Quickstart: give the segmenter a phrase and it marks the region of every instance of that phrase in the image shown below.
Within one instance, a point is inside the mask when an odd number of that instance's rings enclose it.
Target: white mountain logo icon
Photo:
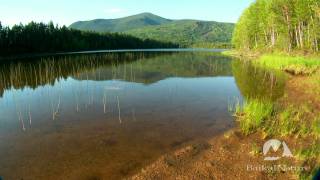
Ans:
[[[265,157],[264,160],[268,161],[272,161],[280,159],[282,157],[293,157],[293,156],[290,150],[287,145],[284,141],[282,142],[276,139],[271,139],[264,144],[263,149],[263,153]],[[267,154],[270,150],[271,147],[275,153],[281,146],[282,144],[283,149],[283,153],[281,157],[277,156],[266,156]]]

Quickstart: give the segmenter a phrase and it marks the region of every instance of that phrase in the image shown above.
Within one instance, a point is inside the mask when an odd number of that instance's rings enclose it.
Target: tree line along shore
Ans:
[[[163,48],[178,48],[179,44],[148,39],[140,39],[129,35],[116,33],[100,33],[70,29],[65,26],[60,27],[54,25],[51,21],[49,24],[32,22],[26,25],[15,25],[12,27],[3,27],[0,22],[0,56],[6,56],[37,53],[53,53],[60,52],[81,51],[107,49],[140,49]]]

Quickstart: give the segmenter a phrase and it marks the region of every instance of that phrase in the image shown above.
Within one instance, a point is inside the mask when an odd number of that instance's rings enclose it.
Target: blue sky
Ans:
[[[49,22],[50,20],[60,25],[69,25],[73,22],[80,20],[87,20],[99,18],[103,18],[107,19],[112,18],[117,18],[140,13],[143,12],[150,12],[166,18],[175,19],[190,19],[209,20],[225,22],[236,22],[244,9],[250,5],[255,0],[172,0],[92,0],[88,1],[80,0],[0,0],[0,21],[6,25],[13,25],[21,22],[26,23],[32,20],[39,22]]]

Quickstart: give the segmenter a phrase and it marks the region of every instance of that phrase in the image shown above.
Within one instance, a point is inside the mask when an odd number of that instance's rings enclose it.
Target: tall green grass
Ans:
[[[243,133],[247,135],[254,132],[259,129],[262,125],[264,121],[271,117],[273,112],[273,103],[269,101],[265,101],[256,99],[250,99],[245,102],[241,108],[240,107],[236,107],[235,115],[237,116],[240,123],[240,127]]]
[[[287,71],[288,72],[295,75],[301,75],[305,74],[307,75],[312,74],[317,71],[320,67],[320,58],[310,58],[299,56],[293,56],[279,55],[274,54],[270,55],[265,55],[261,56],[258,60],[254,61],[254,64],[265,68],[279,70]]]
[[[314,138],[320,138],[320,117],[316,117],[315,119],[309,120],[307,118],[310,113],[308,109],[300,107],[301,108],[294,107],[292,106],[280,108],[276,106],[273,102],[265,100],[255,99],[247,99],[242,105],[238,100],[232,108],[232,111],[239,121],[240,129],[246,136],[259,130],[264,133],[265,136],[280,136],[284,137],[293,135],[297,137],[305,137],[310,136]]]
[[[300,116],[301,116],[300,112],[296,111],[292,108],[288,108],[283,111],[284,112],[279,113],[278,122],[277,120],[278,125],[276,126],[278,130],[278,133],[282,136],[287,136],[299,131],[301,129],[301,133],[305,134],[304,133],[305,128],[300,128],[303,127],[299,124],[304,125],[303,123],[299,123],[300,119],[301,120]]]

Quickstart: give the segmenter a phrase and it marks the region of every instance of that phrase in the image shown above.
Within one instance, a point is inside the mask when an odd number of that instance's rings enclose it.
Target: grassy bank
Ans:
[[[264,68],[282,70],[294,75],[309,75],[314,73],[318,70],[320,69],[320,57],[313,57],[297,56],[293,56],[274,54],[271,54],[267,55],[263,55],[253,62],[255,64]]]
[[[293,75],[309,75],[313,74],[319,70],[320,70],[320,55],[304,55],[298,52],[290,54],[276,53],[270,53],[264,54],[263,52],[255,51],[244,51],[230,50],[222,52],[222,54],[239,58],[242,60],[249,60],[253,62],[253,64],[259,67],[268,69],[273,70],[279,70],[284,71]]]
[[[247,100],[242,106],[236,105],[235,114],[239,123],[240,129],[243,135],[249,138],[249,135],[256,133],[262,134],[261,142],[265,139],[284,139],[292,145],[294,158],[298,166],[307,166],[311,169],[307,171],[297,173],[296,176],[300,179],[311,179],[320,169],[320,112],[309,103],[300,102],[297,104],[292,104],[288,98],[292,98],[293,97],[286,96],[277,102],[273,102],[255,99]],[[252,150],[248,152],[262,155],[260,149],[253,145]]]
[[[274,101],[263,99],[257,99],[247,98],[243,104],[236,103],[233,110],[235,116],[239,124],[239,129],[246,139],[250,139],[252,135],[261,134],[261,139],[251,143],[256,144],[261,144],[268,139],[285,139],[293,148],[294,160],[298,166],[307,166],[311,168],[306,171],[295,174],[295,179],[312,179],[313,176],[320,171],[320,57],[313,56],[278,54],[262,54],[255,52],[226,51],[223,54],[240,58],[241,59],[251,61],[255,67],[270,70],[282,71],[293,75],[286,79],[284,96]],[[248,150],[248,154],[254,152],[262,156],[261,150],[253,145],[252,150]]]

